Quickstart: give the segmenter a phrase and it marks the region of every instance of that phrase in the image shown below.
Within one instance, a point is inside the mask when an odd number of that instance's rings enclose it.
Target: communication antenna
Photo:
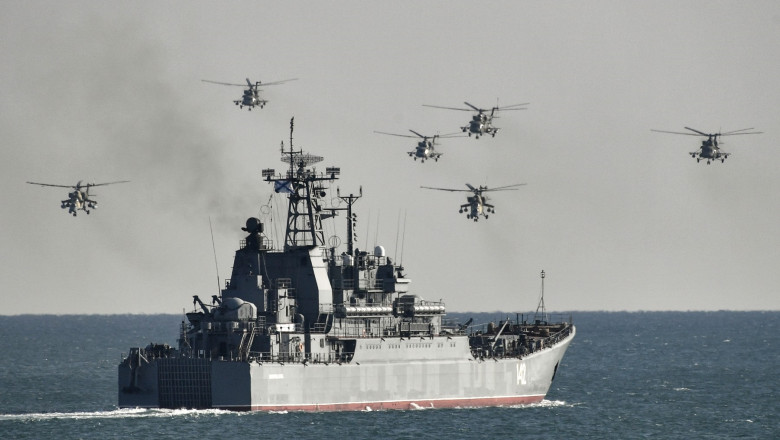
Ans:
[[[547,323],[547,318],[545,306],[544,301],[544,280],[546,275],[544,269],[541,272],[541,288],[540,299],[536,311],[534,318],[535,322],[538,323],[543,322]]]
[[[221,285],[219,275],[218,263],[213,234],[212,221],[211,223],[210,215],[209,218],[209,223],[211,235],[212,245],[215,262],[215,266],[218,288],[217,293],[219,294],[221,290]]]
[[[375,235],[373,246],[376,247],[378,240],[379,227],[381,215],[381,210],[378,210],[376,222],[376,226]]]
[[[366,229],[366,235],[365,244],[364,248],[367,249],[369,245],[368,244],[369,235],[370,229],[370,224],[371,210],[369,209],[368,213],[368,217],[366,223],[368,225]]]
[[[398,245],[399,236],[400,230],[400,215],[401,213],[400,208],[398,212],[397,223],[396,240],[395,245],[395,249],[393,259],[395,261],[397,261]]]
[[[407,215],[407,211],[405,209],[404,213],[404,217],[403,230],[401,246],[401,255],[399,263],[399,265],[402,265],[403,259],[404,250],[405,238],[405,232]]]

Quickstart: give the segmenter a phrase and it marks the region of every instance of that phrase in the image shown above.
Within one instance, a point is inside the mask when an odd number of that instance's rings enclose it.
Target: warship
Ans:
[[[160,342],[130,349],[118,367],[118,407],[123,408],[163,408],[222,409],[242,411],[316,411],[501,406],[540,402],[545,396],[576,330],[570,318],[551,321],[544,310],[482,326],[447,322],[444,302],[426,300],[414,292],[401,264],[395,264],[380,245],[371,252],[354,247],[357,216],[352,207],[363,194],[335,195],[342,202],[335,207],[326,206],[326,197],[341,168],[328,167],[321,173],[313,166],[324,158],[293,149],[291,133],[289,148],[282,147],[282,160],[287,164],[285,172],[262,169],[262,178],[287,197],[287,214],[284,243],[276,248],[259,218],[249,218],[241,229],[247,233],[235,254],[231,277],[209,302],[194,296],[193,307],[179,329],[178,348]],[[331,236],[326,244],[323,222],[334,222],[344,213],[346,222],[345,249],[339,253],[340,239]]]

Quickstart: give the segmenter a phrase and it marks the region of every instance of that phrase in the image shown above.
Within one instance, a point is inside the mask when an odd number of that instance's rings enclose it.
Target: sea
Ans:
[[[538,404],[487,408],[372,410],[326,413],[292,412],[234,412],[215,410],[117,409],[117,366],[127,349],[161,341],[175,346],[182,315],[34,315],[0,316],[0,439],[214,439],[445,439],[631,439],[635,438],[684,439],[780,438],[780,312],[715,312],[570,312],[578,331],[560,366],[545,401]],[[500,313],[449,314],[457,318],[474,317],[475,322],[497,321],[508,317]]]

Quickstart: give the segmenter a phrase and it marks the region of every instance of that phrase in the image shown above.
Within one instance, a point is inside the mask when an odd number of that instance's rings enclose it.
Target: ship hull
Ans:
[[[119,407],[215,408],[240,411],[320,411],[469,407],[527,404],[538,402],[545,397],[560,362],[574,335],[573,327],[569,335],[552,346],[518,358],[502,358],[476,359],[465,353],[458,359],[383,361],[353,359],[350,363],[305,363],[240,362],[183,358],[151,360],[133,370],[120,366]],[[134,378],[132,393],[128,387],[130,376]],[[371,338],[363,341],[368,346],[373,346]]]

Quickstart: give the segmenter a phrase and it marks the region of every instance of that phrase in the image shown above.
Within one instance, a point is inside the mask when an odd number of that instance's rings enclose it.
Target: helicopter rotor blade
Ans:
[[[443,188],[434,187],[420,186],[420,188],[436,190],[448,191],[453,192],[470,192],[470,190],[459,189]]]
[[[447,133],[449,134],[438,135],[439,138],[443,138],[462,137],[466,137],[466,135],[461,131],[457,131],[459,132]]]
[[[202,79],[201,81],[204,82],[222,85],[246,87],[244,84],[240,84],[230,83],[220,82]]]
[[[277,85],[282,84],[287,82],[292,81],[298,80],[298,78],[293,78],[291,79],[287,79],[278,81],[263,83],[258,82],[258,85],[266,86]]]
[[[374,131],[374,133],[389,135],[394,136],[409,138],[415,138],[418,136],[413,136],[404,134],[388,133],[389,132]]]
[[[27,181],[26,183],[31,184],[42,186],[56,187],[65,188],[75,188],[75,186],[73,185],[60,185],[54,184],[40,183]]]
[[[715,134],[707,134],[695,129],[688,127],[683,127],[686,129],[694,132],[697,133],[702,136],[706,136],[709,137],[717,135]]]
[[[461,111],[473,111],[470,109],[458,108],[452,107],[448,107],[432,105],[423,104],[424,107],[429,107],[434,108],[445,109]]]
[[[427,136],[425,136],[415,131],[410,129],[409,131],[413,133],[421,138],[426,139],[429,137]]]
[[[114,184],[131,182],[127,180],[122,180],[124,181],[117,181],[104,183],[94,184],[87,184],[85,185],[89,187],[102,186]]]
[[[755,128],[747,128],[745,129],[735,130],[719,134],[722,136],[733,135],[754,134],[761,134],[764,132],[748,132],[748,130],[752,130]]]
[[[683,135],[696,136],[702,136],[699,134],[690,133],[684,132],[680,132],[661,130],[651,129],[651,131],[655,132],[666,133]],[[708,135],[703,135],[706,136]]]
[[[526,110],[528,109],[523,107],[526,106],[530,104],[531,103],[522,103],[520,104],[509,105],[507,106],[495,107],[495,110],[501,111],[508,110]]]
[[[472,108],[472,109],[481,113],[485,111],[485,110],[478,108],[475,106],[467,102],[465,102],[463,103],[470,107]]]
[[[493,188],[486,188],[482,191],[488,192],[486,191],[495,191],[514,190],[518,190],[518,188],[517,187],[526,185],[526,183],[521,183],[519,184],[507,185],[505,186]]]

